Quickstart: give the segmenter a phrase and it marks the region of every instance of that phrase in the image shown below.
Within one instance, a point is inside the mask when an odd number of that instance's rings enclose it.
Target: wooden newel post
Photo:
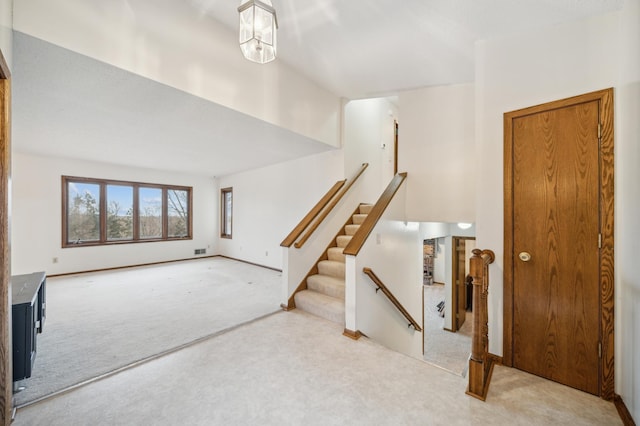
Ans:
[[[473,255],[470,260],[470,272],[473,279],[473,292],[472,309],[474,314],[473,318],[472,339],[472,348],[471,359],[477,361],[482,362],[484,359],[484,349],[482,339],[479,338],[483,327],[483,320],[484,314],[482,310],[481,296],[482,292],[483,281],[482,272],[483,268],[481,254],[481,250],[477,249],[472,250]]]
[[[491,366],[488,360],[488,300],[487,300],[489,280],[488,275],[488,265],[493,262],[495,258],[494,253],[490,250],[473,249],[473,255],[470,260],[470,273],[473,279],[473,321],[472,348],[471,357],[469,363],[469,385],[466,393],[482,400],[486,399],[486,394],[491,370]]]

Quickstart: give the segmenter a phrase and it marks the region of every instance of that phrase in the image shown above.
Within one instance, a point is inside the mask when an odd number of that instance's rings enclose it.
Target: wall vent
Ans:
[[[206,254],[206,249],[204,248],[200,249],[195,249],[194,255],[198,255]]]

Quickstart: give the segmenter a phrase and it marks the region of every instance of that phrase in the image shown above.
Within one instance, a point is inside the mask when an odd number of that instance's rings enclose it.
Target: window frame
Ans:
[[[233,187],[228,187],[226,188],[221,188],[220,192],[221,196],[220,223],[220,238],[232,239],[233,231]],[[230,222],[228,227],[230,231],[229,234],[225,232],[227,228],[227,215],[226,198],[226,194],[230,194],[231,196]]]
[[[61,194],[62,206],[61,247],[66,248],[126,244],[164,241],[187,240],[193,239],[193,188],[188,186],[169,185],[107,179],[68,176],[62,175],[61,178],[62,190]],[[70,242],[68,229],[69,183],[95,184],[99,185],[100,198],[99,203],[99,239],[85,242]],[[107,234],[107,185],[129,186],[133,188],[133,234],[131,239],[121,240],[109,240]],[[140,238],[139,225],[139,191],[140,187],[161,189],[162,197],[161,219],[162,223],[162,237]],[[168,192],[171,190],[186,191],[188,203],[187,213],[188,217],[186,222],[187,230],[187,236],[168,237]]]

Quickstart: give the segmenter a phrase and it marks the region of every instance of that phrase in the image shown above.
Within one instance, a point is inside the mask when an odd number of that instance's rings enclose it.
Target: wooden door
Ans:
[[[467,298],[466,291],[465,268],[465,239],[456,237],[453,240],[454,252],[454,256],[452,260],[452,264],[454,272],[455,295],[452,299],[454,302],[455,331],[460,330],[466,319],[466,302]]]
[[[548,104],[548,108],[536,108],[528,113],[515,113],[505,128],[510,131],[510,183],[511,189],[509,210],[511,229],[504,235],[512,241],[505,245],[506,266],[513,269],[505,277],[511,278],[510,291],[505,291],[505,296],[511,295],[511,323],[504,328],[512,330],[510,352],[514,367],[596,395],[601,393],[601,312],[602,308],[601,279],[601,190],[600,125],[601,99],[588,99]]]

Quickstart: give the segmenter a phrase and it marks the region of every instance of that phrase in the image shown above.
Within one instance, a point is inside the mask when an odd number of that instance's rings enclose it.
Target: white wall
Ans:
[[[435,221],[448,222],[475,222],[475,198],[474,193],[475,167],[474,108],[474,84],[461,84],[456,85],[431,87],[403,92],[399,96],[399,106],[402,116],[399,132],[398,162],[400,171],[407,171],[411,179],[408,183],[407,220],[427,222]]]
[[[640,280],[637,269],[637,256],[640,251],[640,184],[640,95],[640,0],[631,0],[626,2],[621,14],[620,33],[620,79],[614,94],[616,98],[615,113],[616,123],[615,146],[616,156],[615,160],[616,212],[615,222],[616,284],[615,290],[616,334],[616,390],[621,396],[636,422],[640,422],[640,348]]]
[[[446,279],[446,260],[448,256],[448,252],[445,248],[445,241],[444,237],[442,237],[437,239],[438,243],[437,244],[436,253],[437,253],[434,259],[434,282],[444,284]]]
[[[219,254],[279,269],[282,269],[282,251],[280,243],[308,212],[337,181],[343,179],[343,153],[339,149],[324,153],[241,173],[221,177],[217,179],[219,188],[233,187],[233,220],[232,239],[219,238]],[[349,177],[355,172],[351,171]]]
[[[297,73],[280,60],[262,66],[249,62],[241,55],[236,33],[182,1],[127,2],[115,1],[91,2],[80,0],[21,0],[15,3],[14,29],[187,92],[333,146],[340,146],[340,99]],[[156,31],[160,23],[163,31]]]
[[[13,18],[13,0],[0,0],[0,49],[10,69],[12,68],[12,40]]]
[[[346,287],[345,292],[346,328],[360,331],[372,339],[392,349],[422,360],[423,333],[410,328],[404,317],[386,297],[381,291],[375,293],[376,286],[362,271],[364,267],[370,267],[389,289],[422,328],[423,278],[422,258],[423,246],[419,224],[415,222],[405,222],[406,180],[397,193],[357,256],[346,256]],[[355,324],[350,324],[350,317],[355,314]]]
[[[636,170],[638,165],[638,51],[640,47],[638,28],[639,17],[637,0],[632,0],[622,12],[609,14],[574,23],[558,25],[539,31],[506,38],[478,42],[476,48],[476,126],[478,174],[476,182],[477,246],[482,249],[492,249],[496,255],[496,262],[490,267],[489,322],[490,352],[502,355],[503,335],[502,322],[503,304],[503,113],[525,107],[615,86],[616,108],[616,242],[616,315],[627,315],[622,326],[619,319],[615,335],[616,347],[617,392],[623,392],[624,401],[633,407],[637,420],[640,379],[637,357],[639,347],[637,308],[640,303],[638,280],[633,261],[638,249],[638,175]],[[628,81],[623,85],[618,84],[622,64],[628,70],[623,73]],[[620,296],[628,296],[627,303],[620,303]],[[621,30],[621,19],[626,25],[626,30]],[[633,59],[633,64],[627,64],[629,54]],[[622,53],[618,47],[622,45],[626,49]],[[624,373],[619,369],[624,361]]]
[[[344,142],[345,176],[349,176],[353,171],[358,169],[362,163],[369,163],[366,174],[362,176],[365,187],[362,202],[374,203],[391,180],[393,163],[389,163],[391,150],[394,143],[394,122],[398,117],[397,106],[387,98],[370,99],[350,101],[344,106],[344,128],[343,138]],[[381,148],[384,143],[386,148]]]
[[[57,274],[188,258],[195,258],[194,249],[207,248],[207,255],[216,253],[217,214],[217,192],[213,179],[166,172],[65,159],[42,157],[13,153],[12,221],[12,273],[21,274],[44,270],[49,274]],[[193,187],[193,240],[126,244],[90,247],[61,248],[62,233],[61,224],[61,175],[189,186]],[[53,263],[53,257],[58,258],[58,263]]]

